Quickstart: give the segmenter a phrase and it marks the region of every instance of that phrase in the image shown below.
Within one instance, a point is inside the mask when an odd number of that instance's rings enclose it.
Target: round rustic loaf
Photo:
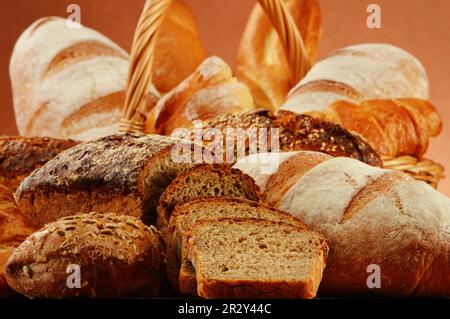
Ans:
[[[104,214],[91,213],[66,217],[48,225],[30,236],[14,251],[7,263],[5,276],[9,286],[25,296],[39,298],[58,298],[81,297],[101,298],[131,296],[153,296],[157,294],[164,276],[163,245],[158,232],[155,228],[146,226],[136,218],[129,216],[120,216],[110,213]]]

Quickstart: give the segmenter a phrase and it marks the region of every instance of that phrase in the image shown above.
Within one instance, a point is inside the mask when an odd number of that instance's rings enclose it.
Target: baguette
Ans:
[[[257,106],[275,111],[285,102],[288,92],[294,85],[291,72],[286,58],[286,54],[277,34],[266,14],[259,4],[257,3],[251,13],[240,43],[235,71],[237,78],[249,87]],[[321,15],[318,0],[283,0],[284,4],[293,18],[301,34],[310,63],[313,64],[316,58],[321,34]]]
[[[101,213],[108,212],[124,215],[130,215],[143,220],[146,224],[153,223],[156,219],[156,208],[158,204],[159,197],[177,174],[193,165],[192,153],[184,154],[187,158],[177,158],[176,147],[181,147],[184,143],[172,138],[155,135],[129,134],[122,134],[105,137],[78,145],[60,154],[41,168],[35,171],[24,180],[16,192],[16,196],[19,206],[35,227],[40,227],[59,218],[79,213],[87,213],[93,211]],[[186,150],[190,152],[194,146],[187,143]]]
[[[162,281],[164,272],[163,253],[163,244],[155,228],[146,226],[137,219],[130,216],[118,216],[114,214],[103,214],[91,213],[63,218],[46,226],[29,237],[15,250],[9,259],[6,268],[6,278],[9,285],[15,290],[26,296],[34,298],[62,298],[79,297],[102,298],[140,296],[156,296]],[[80,273],[79,286],[72,287],[68,285],[72,269],[68,272],[70,265],[79,267]]]
[[[15,191],[22,181],[36,169],[41,167],[47,162],[53,158],[61,152],[78,144],[78,142],[71,140],[65,140],[42,137],[29,138],[16,136],[0,136],[0,184],[5,186]]]
[[[403,173],[372,167],[358,161],[344,157],[324,159],[319,162],[307,160],[309,155],[302,152],[287,157],[292,161],[287,162],[286,155],[282,160],[272,153],[273,173],[264,179],[257,176],[263,174],[258,169],[258,159],[262,154],[254,155],[252,172],[238,163],[236,166],[256,179],[265,180],[264,188],[267,199],[279,209],[287,211],[307,224],[312,229],[324,234],[329,239],[330,255],[319,293],[336,296],[373,293],[386,296],[431,296],[450,297],[450,234],[448,230],[450,226],[450,200],[423,182],[417,181]],[[381,271],[381,287],[374,289],[369,288],[367,281],[369,276],[368,269],[369,265],[378,265]],[[290,171],[297,176],[282,193],[278,189],[284,186],[283,175]],[[267,165],[267,154],[264,159]]]

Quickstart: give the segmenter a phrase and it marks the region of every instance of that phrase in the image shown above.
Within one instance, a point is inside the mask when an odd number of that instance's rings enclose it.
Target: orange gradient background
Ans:
[[[383,42],[394,44],[410,52],[421,60],[428,73],[431,90],[431,100],[439,109],[444,121],[444,130],[440,136],[432,140],[427,156],[443,164],[450,174],[450,0],[319,0],[322,8],[322,22],[323,28],[320,57],[324,57],[335,49],[356,43]],[[11,91],[8,72],[9,61],[15,41],[20,35],[34,20],[47,15],[67,16],[66,9],[69,4],[75,3],[81,6],[81,23],[95,29],[109,37],[128,51],[130,47],[134,30],[145,0],[0,0],[0,134],[17,134],[12,105]],[[233,66],[235,60],[238,43],[250,11],[256,0],[185,0],[191,7],[196,18],[203,42],[208,54],[220,56]],[[366,24],[367,14],[366,9],[370,3],[380,4],[382,11],[382,29],[367,29]],[[450,197],[450,177],[440,182],[440,190]]]

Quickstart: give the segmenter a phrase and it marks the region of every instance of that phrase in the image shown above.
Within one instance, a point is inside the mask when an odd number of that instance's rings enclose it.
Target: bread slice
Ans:
[[[160,199],[157,211],[157,226],[162,230],[167,227],[172,211],[176,204],[196,197],[215,196],[221,196],[237,198],[243,198],[255,201],[262,201],[262,195],[259,188],[253,179],[238,169],[234,169],[226,164],[202,164],[194,167],[177,176],[164,192]]]
[[[196,276],[191,264],[187,256],[187,233],[193,225],[200,221],[211,220],[223,218],[254,218],[286,223],[294,225],[300,228],[306,229],[306,226],[298,219],[289,214],[262,204],[252,201],[242,199],[219,197],[204,197],[187,201],[176,206],[171,217],[168,229],[165,236],[166,244],[166,261],[167,265],[166,269],[169,280],[173,288],[185,294],[196,295],[197,291],[196,282]]]
[[[188,243],[188,257],[196,271],[198,295],[205,298],[315,298],[325,266],[328,248],[324,238],[321,234],[284,223],[253,219],[222,219],[199,222],[190,231]]]

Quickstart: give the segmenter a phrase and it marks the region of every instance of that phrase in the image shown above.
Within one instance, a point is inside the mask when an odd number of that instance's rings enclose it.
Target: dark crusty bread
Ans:
[[[26,239],[13,253],[9,259],[6,269],[6,278],[9,285],[15,290],[29,297],[46,298],[90,297],[99,298],[130,296],[156,296],[164,276],[163,243],[157,231],[153,226],[149,227],[144,225],[140,220],[130,216],[120,216],[112,213],[106,214],[91,213],[65,217],[49,224]],[[69,288],[67,284],[68,276],[67,269],[69,265],[78,265],[81,271],[80,288]]]
[[[249,111],[239,115],[223,115],[204,123],[202,132],[204,144],[213,141],[218,137],[213,133],[216,128],[221,131],[223,136],[226,136],[226,128],[240,128],[244,130],[251,129],[268,129],[269,140],[267,149],[257,151],[264,152],[271,151],[270,136],[270,129],[275,128],[279,128],[279,141],[280,151],[288,151],[307,150],[321,152],[337,157],[350,157],[361,161],[373,166],[382,166],[382,162],[380,157],[374,149],[361,137],[348,131],[340,126],[309,115],[303,114],[300,115],[289,111],[280,111],[275,115],[269,111],[265,110]],[[191,138],[201,140],[196,132],[192,131]],[[248,142],[248,137],[246,143],[247,147],[245,155],[249,155]],[[205,136],[213,136],[214,139],[205,139]]]
[[[172,148],[179,143],[174,139],[157,135],[126,134],[105,137],[78,145],[62,153],[24,180],[17,191],[16,196],[19,206],[35,226],[40,227],[61,217],[79,213],[86,213],[92,211],[101,212],[111,212],[123,215],[131,215],[142,219],[146,224],[155,221],[155,212],[159,197],[166,187],[177,174],[193,164],[188,162],[173,160]]]
[[[41,167],[47,162],[63,151],[76,145],[78,142],[71,140],[67,140],[44,137],[33,137],[31,138],[15,136],[0,136],[0,184],[5,186],[15,191],[24,178],[31,174],[37,168]]]
[[[29,222],[22,213],[17,206],[12,191],[1,185],[0,185],[0,298],[10,296],[12,295],[12,290],[8,287],[4,278],[4,274],[7,261],[13,249],[19,245],[34,231]]]
[[[187,232],[198,222],[206,220],[213,220],[223,218],[254,218],[288,223],[296,226],[300,228],[307,228],[302,222],[289,214],[262,204],[260,203],[243,199],[220,197],[204,197],[187,201],[176,206],[170,219],[168,230],[165,235],[166,245],[166,271],[170,282],[174,288],[185,294],[196,295],[197,291],[196,282],[196,275],[190,262],[187,257]]]
[[[188,256],[195,270],[197,278],[197,288],[199,296],[207,298],[314,298],[321,280],[327,256],[328,247],[323,236],[318,233],[284,223],[276,223],[272,221],[252,219],[223,219],[199,222],[190,230],[188,244]]]
[[[260,190],[252,178],[237,169],[232,168],[226,164],[202,164],[194,167],[177,176],[164,192],[160,198],[157,210],[157,227],[162,230],[169,224],[170,216],[176,204],[196,197],[217,196],[222,196],[236,198],[243,198],[255,201],[259,201],[263,198]]]

